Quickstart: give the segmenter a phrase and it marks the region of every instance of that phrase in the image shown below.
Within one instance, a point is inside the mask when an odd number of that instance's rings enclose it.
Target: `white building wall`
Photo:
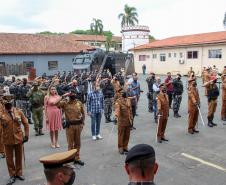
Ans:
[[[193,68],[197,75],[201,75],[202,68],[205,66],[211,66],[216,65],[219,70],[221,71],[226,64],[226,44],[223,45],[207,46],[192,47],[174,48],[165,49],[167,48],[162,49],[158,49],[152,50],[151,49],[140,51],[135,51],[134,53],[135,67],[136,72],[141,73],[142,73],[142,65],[145,64],[147,68],[147,72],[153,71],[157,74],[167,74],[165,73],[170,72],[173,74],[180,73],[184,75],[189,71],[190,67],[194,67]],[[210,49],[222,49],[222,57],[221,59],[217,58],[209,58],[208,53]],[[188,59],[187,56],[187,52],[190,51],[198,51],[198,58],[196,59]],[[146,56],[146,61],[139,61],[139,55],[146,55],[150,57],[148,59]],[[166,54],[166,61],[160,61],[160,54]],[[153,54],[157,54],[157,58],[153,60]],[[171,53],[171,57],[169,57],[169,53]],[[180,53],[182,53],[182,57],[181,58]],[[174,53],[176,53],[176,56],[174,56]],[[183,64],[179,62],[184,62]]]

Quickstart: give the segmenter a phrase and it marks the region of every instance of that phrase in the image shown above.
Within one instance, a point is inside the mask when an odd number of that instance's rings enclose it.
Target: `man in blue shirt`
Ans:
[[[100,134],[100,127],[101,119],[104,108],[104,100],[103,95],[98,86],[94,86],[94,87],[93,91],[88,94],[87,101],[87,112],[88,114],[91,118],[91,125],[92,139],[94,140],[99,139],[103,139],[101,135]]]

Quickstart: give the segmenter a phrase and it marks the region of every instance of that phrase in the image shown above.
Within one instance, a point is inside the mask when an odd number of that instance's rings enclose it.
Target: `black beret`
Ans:
[[[126,158],[125,163],[128,163],[132,161],[137,160],[141,158],[143,159],[148,158],[155,158],[155,151],[153,147],[149,145],[145,144],[139,144],[137,145],[136,145],[130,149],[128,153]]]

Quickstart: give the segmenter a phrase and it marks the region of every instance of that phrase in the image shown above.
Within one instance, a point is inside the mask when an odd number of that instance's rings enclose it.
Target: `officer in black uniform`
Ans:
[[[28,93],[31,87],[27,82],[27,79],[25,78],[23,78],[23,83],[19,86],[18,87],[18,97],[19,95],[18,106],[21,110],[22,108],[23,113],[24,113],[28,120],[29,124],[32,124],[31,117],[31,112],[29,104],[29,98],[27,97],[27,93]]]
[[[177,74],[177,76],[173,81],[172,86],[173,84],[173,105],[174,117],[177,118],[181,117],[178,112],[179,110],[182,99],[183,89],[183,82],[181,80],[181,75],[179,74]]]
[[[76,92],[76,95],[77,99],[83,103],[85,102],[84,95],[84,89],[82,85],[80,85],[82,84],[78,85],[78,81],[74,79],[71,84],[66,86],[64,89],[64,91],[69,92],[72,90]]]
[[[110,77],[108,78],[101,83],[101,86],[102,92],[104,96],[104,106],[105,122],[107,123],[112,122],[111,118],[112,112],[112,108],[114,93],[114,88],[112,84],[111,85],[111,81]]]
[[[148,76],[146,80],[148,87],[148,91],[147,95],[148,101],[148,108],[149,112],[153,112],[153,84],[156,82],[155,75],[152,71],[149,76]]]
[[[129,179],[129,185],[154,185],[154,176],[156,173],[158,169],[158,165],[156,162],[155,151],[153,147],[149,145],[145,144],[138,144],[131,148],[128,153],[125,162],[125,169],[128,175]]]

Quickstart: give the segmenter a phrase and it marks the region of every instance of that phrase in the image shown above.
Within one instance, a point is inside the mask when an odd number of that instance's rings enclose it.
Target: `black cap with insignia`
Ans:
[[[125,163],[129,163],[136,160],[150,158],[155,158],[155,151],[153,147],[149,145],[145,144],[140,144],[136,145],[130,149],[128,153],[126,158]]]

